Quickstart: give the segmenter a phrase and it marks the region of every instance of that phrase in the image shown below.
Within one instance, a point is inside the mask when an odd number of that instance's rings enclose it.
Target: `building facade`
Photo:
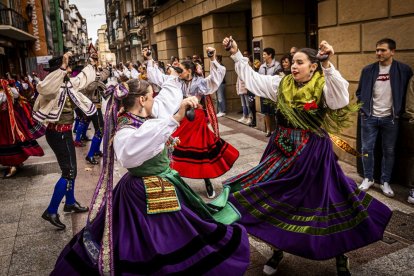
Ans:
[[[63,33],[64,41],[64,52],[71,51],[77,59],[81,60],[85,60],[87,57],[87,50],[88,42],[87,27],[86,20],[83,18],[75,4],[68,4],[68,14],[67,19],[63,22],[66,26]]]
[[[0,0],[0,77],[5,77],[7,72],[13,75],[23,75],[26,71],[26,59],[30,56],[35,56],[37,52],[42,54],[46,52],[45,44],[41,44],[38,37],[43,35],[37,31],[35,36],[33,34],[33,16],[37,17],[38,14],[42,14],[42,11],[36,10],[36,3],[33,1],[25,1],[17,0],[13,1],[9,0]],[[41,23],[43,27],[43,22],[39,22],[35,21],[36,26]]]
[[[387,36],[397,41],[396,59],[414,66],[414,0],[274,0],[192,0],[146,1],[137,1],[136,7],[142,7],[136,12],[142,17],[139,28],[144,29],[149,36],[145,41],[141,41],[141,46],[151,46],[159,59],[168,63],[171,56],[184,57],[195,54],[206,56],[204,50],[206,46],[216,47],[218,54],[224,55],[223,62],[227,69],[226,80],[226,100],[228,111],[240,111],[240,100],[236,93],[235,83],[237,78],[232,61],[221,45],[222,39],[226,36],[232,35],[237,41],[241,50],[247,50],[260,60],[263,47],[271,47],[276,50],[277,58],[288,52],[292,46],[316,48],[321,40],[326,40],[334,46],[336,53],[332,62],[350,83],[349,91],[351,100],[355,100],[355,95],[361,70],[366,65],[375,61],[375,42]],[[355,124],[341,134],[352,146],[356,146],[357,127],[355,114]],[[355,159],[341,152],[337,152],[340,157],[351,163],[355,163]],[[263,129],[264,124],[260,113],[258,113],[258,128]],[[122,7],[123,1],[106,0]],[[205,59],[205,69],[209,69],[209,60]]]
[[[103,67],[104,66],[111,64],[115,65],[116,63],[116,58],[115,53],[113,53],[109,50],[109,46],[107,32],[107,25],[105,24],[103,25],[102,25],[100,29],[97,30],[98,38],[97,45],[97,49],[100,61]]]

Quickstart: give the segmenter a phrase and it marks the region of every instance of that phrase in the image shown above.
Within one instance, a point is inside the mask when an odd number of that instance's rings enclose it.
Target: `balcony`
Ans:
[[[133,29],[137,29],[140,28],[141,23],[141,19],[142,17],[135,13],[128,13],[127,17],[125,18],[126,24],[126,29],[130,31]]]
[[[154,0],[143,0],[137,2],[137,8],[136,6],[137,15],[149,15],[152,11],[153,13],[154,4],[153,6]]]
[[[5,36],[21,41],[32,41],[36,40],[36,37],[32,35],[28,32],[28,24],[24,17],[16,11],[7,7],[3,5],[0,5],[0,33]]]

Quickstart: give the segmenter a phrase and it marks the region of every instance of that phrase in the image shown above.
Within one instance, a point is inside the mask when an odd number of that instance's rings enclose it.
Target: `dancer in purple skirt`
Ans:
[[[86,227],[72,239],[58,258],[52,275],[168,275],[172,274],[187,275],[243,275],[249,265],[249,244],[247,234],[242,226],[232,223],[241,217],[235,213],[234,207],[228,203],[217,206],[206,205],[169,165],[169,154],[177,142],[171,136],[183,118],[187,108],[199,106],[196,97],[183,98],[179,82],[174,71],[175,76],[171,76],[165,81],[159,94],[154,99],[151,85],[144,80],[134,79],[116,86],[110,86],[106,93],[112,92],[114,96],[109,99],[105,116],[104,151],[103,169],[92,202]],[[114,153],[119,163],[129,170],[112,191]],[[118,101],[122,97],[123,112],[117,117],[119,108]]]
[[[224,38],[223,43],[230,52],[235,63],[235,69],[240,79],[244,81],[247,89],[258,96],[273,100],[276,104],[278,124],[258,165],[247,172],[226,180],[222,197],[230,194],[228,199],[238,210],[242,216],[239,223],[245,226],[248,233],[266,242],[276,249],[264,268],[264,273],[270,275],[275,273],[284,251],[310,259],[323,260],[336,257],[338,275],[350,275],[348,258],[343,253],[368,245],[381,239],[392,214],[390,209],[380,202],[364,192],[360,191],[354,181],[344,175],[336,159],[328,133],[338,132],[349,124],[348,115],[358,109],[358,104],[349,104],[348,83],[328,60],[334,53],[333,47],[325,41],[321,41],[319,53],[315,50],[307,48],[301,49],[294,55],[291,70],[292,74],[284,77],[278,76],[263,76],[253,71],[238,49],[236,42],[230,38]]]

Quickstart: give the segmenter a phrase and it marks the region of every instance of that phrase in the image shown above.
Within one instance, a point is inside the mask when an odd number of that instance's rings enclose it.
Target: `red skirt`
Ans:
[[[14,109],[14,113],[17,126],[24,136],[24,140],[22,140],[16,133],[13,141],[13,137],[8,110],[0,110],[0,164],[6,166],[16,166],[21,164],[31,156],[43,156],[44,152],[35,139],[41,136],[41,133],[44,132],[44,128],[36,122],[33,123],[26,115],[20,105],[15,104]]]
[[[233,165],[239,156],[239,151],[222,139],[217,137],[208,127],[206,116],[202,108],[195,110],[195,119],[191,122],[185,118],[181,121],[180,126],[171,136],[180,138],[180,144],[174,150],[172,156],[171,168],[179,172],[182,177],[197,179],[212,178],[218,177],[227,172]]]

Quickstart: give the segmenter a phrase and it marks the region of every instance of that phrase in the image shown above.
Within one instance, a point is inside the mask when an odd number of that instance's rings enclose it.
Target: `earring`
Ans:
[[[313,71],[311,69],[309,76],[310,77],[314,76],[313,75]]]

